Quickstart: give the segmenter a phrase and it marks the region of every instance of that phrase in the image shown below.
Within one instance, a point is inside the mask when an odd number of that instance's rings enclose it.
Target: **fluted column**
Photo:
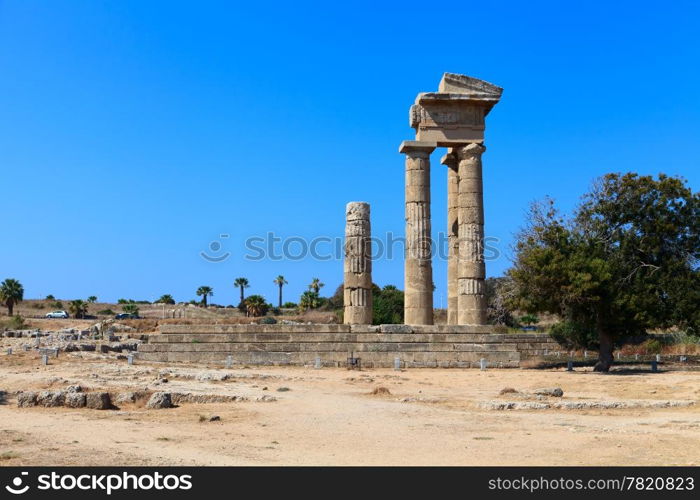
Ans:
[[[458,221],[459,251],[458,274],[458,324],[479,325],[486,325],[485,270],[483,246],[484,232],[482,169],[481,157],[486,148],[480,144],[474,143],[455,149],[459,160],[458,173],[459,177],[458,188]]]
[[[433,325],[433,299],[432,252],[430,201],[430,153],[436,148],[436,144],[417,141],[403,141],[399,152],[406,154],[405,215],[406,222],[405,261],[405,286],[404,323],[411,325]]]
[[[452,325],[458,324],[458,254],[459,250],[458,245],[458,198],[459,188],[458,183],[459,179],[458,172],[458,158],[451,148],[446,155],[442,157],[441,163],[447,167],[447,227],[448,249],[447,276],[447,324]]]
[[[372,324],[372,280],[370,207],[368,203],[360,202],[347,203],[346,211],[345,249],[344,268],[344,324]]]

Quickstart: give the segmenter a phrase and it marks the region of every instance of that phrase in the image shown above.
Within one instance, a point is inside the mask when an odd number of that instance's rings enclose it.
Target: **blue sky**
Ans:
[[[501,257],[488,263],[488,275],[499,276],[509,265],[507,249],[530,201],[550,194],[569,211],[596,176],[615,170],[683,175],[695,191],[700,187],[700,10],[695,2],[442,2],[436,7],[423,2],[271,3],[144,1],[0,1],[0,179],[4,210],[0,243],[0,279],[15,277],[24,284],[27,299],[46,296],[154,299],[164,293],[189,301],[200,284],[214,287],[214,303],[236,303],[235,277],[246,276],[252,285],[249,291],[276,301],[275,275],[287,276],[286,299],[295,300],[314,276],[322,279],[329,295],[342,280],[341,260],[245,260],[244,240],[271,232],[280,237],[342,236],[345,203],[358,200],[371,202],[374,235],[403,235],[403,159],[397,145],[414,134],[408,125],[408,108],[418,92],[436,90],[443,71],[465,73],[505,87],[503,98],[488,117],[484,161],[486,234],[500,240]],[[433,154],[433,231],[443,231],[446,217],[445,171]],[[374,263],[374,282],[403,286],[403,259],[398,255]],[[435,261],[436,306],[445,305],[445,262]],[[199,253],[231,256],[220,263],[207,262]],[[216,253],[209,248],[211,241],[222,241]]]

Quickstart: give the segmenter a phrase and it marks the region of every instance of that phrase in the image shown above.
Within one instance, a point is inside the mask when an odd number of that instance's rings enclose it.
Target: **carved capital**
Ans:
[[[486,147],[481,144],[477,143],[471,143],[465,146],[456,148],[454,149],[458,156],[459,160],[467,160],[480,159],[481,155],[486,151]]]

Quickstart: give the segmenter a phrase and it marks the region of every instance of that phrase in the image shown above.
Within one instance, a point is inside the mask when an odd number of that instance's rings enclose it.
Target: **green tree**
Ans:
[[[265,298],[260,295],[252,295],[246,298],[244,302],[246,306],[247,314],[250,316],[256,317],[263,316],[267,313],[269,306]]]
[[[135,304],[130,303],[122,306],[122,310],[124,313],[131,314],[138,316],[140,311],[139,307]]]
[[[399,324],[403,323],[404,315],[404,292],[392,285],[387,285],[381,289],[376,285],[372,285],[373,324]]]
[[[274,283],[278,285],[279,289],[278,300],[278,307],[281,308],[283,303],[282,298],[282,290],[284,285],[289,284],[286,280],[283,275],[278,275],[273,281]]]
[[[23,287],[19,281],[11,278],[6,278],[0,285],[0,301],[7,307],[9,316],[13,315],[14,306],[23,300],[24,291]]]
[[[312,309],[318,308],[321,304],[321,300],[317,292],[311,290],[307,290],[302,293],[299,303],[299,307],[302,312],[307,310]]]
[[[98,299],[97,296],[92,295],[94,296],[88,296],[87,301],[89,303],[93,303],[97,302]]]
[[[240,290],[240,304],[244,304],[245,297],[244,292],[245,289],[250,287],[248,279],[243,277],[240,277],[235,279],[234,283],[234,287],[238,287]]]
[[[50,294],[46,296],[45,300],[50,301],[55,301],[55,299],[54,295]]]
[[[171,294],[163,294],[156,302],[156,303],[165,304],[175,304],[175,301]]]
[[[698,267],[700,256],[700,194],[691,192],[683,179],[661,175],[656,178],[629,173],[607,175],[597,181],[571,219],[560,217],[551,200],[533,205],[526,226],[517,237],[514,266],[509,272],[515,284],[514,304],[525,312],[553,312],[575,325],[574,331],[595,330],[598,340],[599,358],[594,370],[608,371],[613,362],[614,343],[624,336],[641,333],[651,328],[681,327],[697,331],[700,321],[697,305],[700,301],[700,279]]]
[[[202,304],[205,308],[209,305],[207,305],[207,300],[209,296],[213,296],[213,290],[211,287],[207,286],[201,286],[196,290],[196,295],[202,297]]]
[[[88,311],[88,303],[82,300],[72,300],[69,304],[69,311],[74,317],[79,319],[83,318],[87,315]]]
[[[311,283],[308,286],[309,289],[318,295],[320,292],[320,290],[325,284],[321,282],[319,278],[313,278]]]

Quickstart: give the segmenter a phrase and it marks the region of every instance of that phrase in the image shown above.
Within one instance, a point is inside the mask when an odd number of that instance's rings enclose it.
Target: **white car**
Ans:
[[[54,311],[46,314],[45,317],[48,318],[60,318],[65,319],[69,317],[68,313],[67,312],[63,310],[58,310],[60,311]]]

